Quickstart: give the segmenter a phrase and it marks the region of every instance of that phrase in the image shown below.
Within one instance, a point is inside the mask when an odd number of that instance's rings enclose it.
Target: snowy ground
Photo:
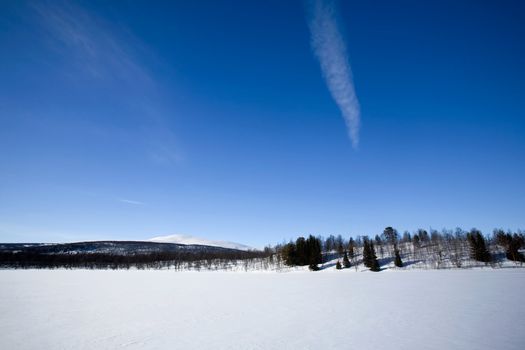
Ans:
[[[475,270],[357,272],[353,271],[276,273],[180,272],[165,270],[130,271],[0,270],[0,349],[272,349],[525,349],[525,343],[525,269]]]

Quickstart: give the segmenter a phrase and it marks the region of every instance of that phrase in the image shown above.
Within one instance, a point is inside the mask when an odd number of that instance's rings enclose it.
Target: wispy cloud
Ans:
[[[332,96],[339,108],[343,116],[348,129],[348,133],[354,148],[358,147],[359,139],[360,115],[360,109],[359,102],[356,95],[352,77],[352,73],[344,41],[339,30],[335,14],[335,9],[332,1],[317,0],[311,3],[311,11],[309,20],[309,24],[311,35],[311,44],[315,55],[319,61],[323,75]]]
[[[112,109],[122,108],[128,118],[130,127],[126,130],[130,137],[143,145],[145,157],[154,164],[170,165],[179,162],[181,158],[177,145],[176,138],[169,125],[170,109],[163,96],[162,87],[148,68],[147,62],[158,62],[158,57],[123,25],[117,25],[115,21],[109,22],[99,15],[77,4],[73,0],[34,2],[32,6],[42,35],[50,50],[55,53],[55,57],[61,65],[57,72],[70,77],[73,84],[83,84],[84,89],[88,86],[96,89],[96,94],[103,90],[114,95]],[[88,79],[95,84],[84,84],[84,79]]]
[[[78,70],[88,73],[92,78],[105,79],[115,78],[131,82],[145,84],[151,84],[153,80],[134,55],[134,50],[141,44],[128,33],[124,40],[114,33],[115,29],[101,18],[81,7],[69,1],[51,3],[45,1],[32,4],[34,9],[38,16],[49,42],[67,64],[74,64]],[[120,28],[119,35],[124,36],[125,32],[124,28]],[[132,41],[132,45],[125,44],[128,41]]]
[[[107,193],[100,191],[83,188],[79,189],[78,188],[64,187],[58,187],[64,189],[65,188],[70,191],[79,196],[84,197],[92,198],[98,201],[107,203],[109,202],[113,203],[118,202],[135,205],[146,205],[146,203],[141,201],[133,200],[116,195]]]
[[[144,202],[132,200],[120,198],[121,199],[117,199],[121,202],[134,205],[145,205],[145,203]]]

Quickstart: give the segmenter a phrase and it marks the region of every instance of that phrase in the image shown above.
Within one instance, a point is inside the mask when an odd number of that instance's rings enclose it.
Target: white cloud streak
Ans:
[[[323,76],[330,92],[341,112],[344,118],[353,147],[357,148],[359,141],[360,115],[360,106],[356,95],[352,77],[352,73],[344,41],[338,28],[333,3],[321,0],[318,0],[311,3],[311,12],[309,21],[309,25],[311,34],[311,44],[315,55],[319,61]]]
[[[143,202],[133,200],[125,199],[119,199],[119,201],[125,203],[135,205],[145,205],[145,203]]]

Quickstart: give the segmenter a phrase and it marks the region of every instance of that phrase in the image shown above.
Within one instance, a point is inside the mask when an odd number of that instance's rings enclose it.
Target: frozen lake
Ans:
[[[478,270],[354,272],[346,271],[272,273],[183,272],[165,271],[0,270],[0,349],[295,349],[525,349],[525,269]]]

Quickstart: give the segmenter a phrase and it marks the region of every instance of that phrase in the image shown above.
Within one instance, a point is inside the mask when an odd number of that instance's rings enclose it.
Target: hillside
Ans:
[[[246,245],[234,242],[225,241],[217,240],[212,240],[204,238],[189,235],[175,234],[174,235],[160,236],[149,239],[148,241],[154,242],[169,243],[181,244],[188,245],[201,245],[219,247],[241,250],[253,250],[254,248]]]
[[[62,243],[0,243],[0,252],[30,252],[46,254],[70,254],[91,253],[124,255],[135,254],[162,253],[171,252],[211,252],[209,253],[237,251],[235,249],[216,246],[197,244],[167,243],[143,241],[90,241],[86,242]]]

